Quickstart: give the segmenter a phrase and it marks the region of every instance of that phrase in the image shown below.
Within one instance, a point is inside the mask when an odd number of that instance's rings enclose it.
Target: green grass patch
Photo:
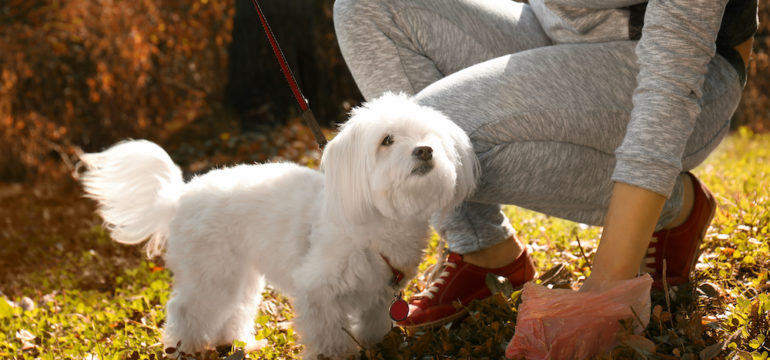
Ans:
[[[680,287],[668,295],[653,293],[653,315],[644,337],[655,345],[653,353],[640,348],[637,344],[622,343],[605,358],[767,359],[770,352],[770,212],[770,135],[759,135],[741,130],[726,139],[720,148],[694,172],[716,195],[720,207],[708,233],[692,285]],[[149,261],[138,261],[140,252],[114,252],[115,246],[100,229],[87,227],[78,235],[84,246],[74,249],[51,249],[52,240],[28,244],[44,248],[29,252],[55,257],[50,266],[15,274],[14,285],[2,284],[0,298],[0,358],[37,359],[157,359],[165,357],[160,340],[164,317],[164,306],[170,294],[172,276],[166,269]],[[481,358],[500,359],[514,331],[519,293],[515,291],[511,297],[498,296],[471,305],[468,316],[461,321],[432,331],[408,335],[395,327],[376,348],[361,351],[359,357],[365,359],[418,359],[439,357],[449,359]],[[575,288],[590,272],[590,264],[601,232],[599,228],[561,220],[513,207],[506,207],[521,240],[529,245],[539,271],[543,272],[558,264],[564,264],[567,271],[557,286]],[[289,300],[269,289],[255,323],[257,338],[265,344],[262,350],[244,355],[235,347],[199,355],[200,358],[225,358],[294,359],[301,349],[291,325],[293,311]],[[437,261],[438,237],[434,235],[429,252],[420,269],[425,270]],[[418,277],[409,285],[407,293],[419,292],[427,280]]]

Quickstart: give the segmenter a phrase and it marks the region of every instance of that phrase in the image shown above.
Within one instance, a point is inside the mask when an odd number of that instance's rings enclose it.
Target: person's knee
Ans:
[[[349,13],[349,9],[353,8],[355,4],[360,2],[360,0],[335,0],[333,6],[333,13],[335,21],[338,16],[343,15]]]
[[[369,16],[373,16],[376,12],[375,10],[381,6],[379,6],[380,0],[335,0],[333,7],[333,17],[335,25],[338,27],[351,21],[357,19],[365,18]]]

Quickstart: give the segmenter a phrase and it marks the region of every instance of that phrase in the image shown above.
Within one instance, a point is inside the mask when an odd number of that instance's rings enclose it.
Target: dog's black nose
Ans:
[[[418,147],[417,147],[413,150],[412,155],[416,157],[419,160],[423,161],[427,161],[432,159],[432,148],[428,146],[420,146]]]

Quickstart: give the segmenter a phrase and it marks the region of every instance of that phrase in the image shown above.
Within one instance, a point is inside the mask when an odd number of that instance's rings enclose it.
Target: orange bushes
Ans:
[[[94,150],[128,136],[159,139],[197,117],[208,113],[220,103],[227,76],[227,46],[231,40],[233,4],[226,0],[141,0],[129,1],[107,0],[10,0],[0,6],[0,162],[0,178],[21,180],[35,175],[27,172],[69,157],[72,145]]]

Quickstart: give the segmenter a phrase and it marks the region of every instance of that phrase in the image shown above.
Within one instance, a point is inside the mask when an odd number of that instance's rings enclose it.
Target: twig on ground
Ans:
[[[591,263],[583,249],[582,244],[580,240],[578,235],[575,235],[581,255],[589,269],[591,268]]]
[[[662,267],[662,275],[661,279],[663,284],[664,296],[666,303],[668,312],[671,316],[669,317],[669,321],[672,327],[671,330],[676,326],[673,322],[673,314],[671,310],[671,307],[669,295],[669,288],[668,284],[666,280],[666,271],[667,269],[666,260],[664,257]]]
[[[633,306],[629,306],[630,309],[636,320],[641,326],[646,337],[650,338],[651,337],[649,333],[647,332],[645,324],[643,322],[637,313],[634,309]]]

